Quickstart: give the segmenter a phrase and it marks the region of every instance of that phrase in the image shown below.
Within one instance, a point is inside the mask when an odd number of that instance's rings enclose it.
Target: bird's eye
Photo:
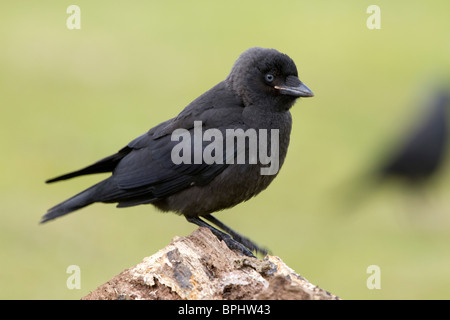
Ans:
[[[275,78],[274,75],[270,74],[266,74],[265,76],[265,80],[268,82],[272,82],[274,79]]]

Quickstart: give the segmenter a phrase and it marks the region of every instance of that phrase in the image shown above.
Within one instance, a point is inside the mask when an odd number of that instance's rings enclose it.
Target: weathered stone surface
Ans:
[[[224,243],[219,241],[207,228],[199,228],[187,237],[175,237],[169,245],[155,254],[146,258],[139,264],[124,271],[83,298],[84,299],[150,299],[154,300],[169,299],[203,300],[256,299],[260,300],[293,299],[309,300],[314,299],[339,299],[338,297],[312,284],[289,268],[279,257],[267,255],[264,259],[259,259],[242,256],[230,250]]]

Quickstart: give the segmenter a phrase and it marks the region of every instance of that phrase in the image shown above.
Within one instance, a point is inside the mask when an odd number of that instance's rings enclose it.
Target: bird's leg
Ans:
[[[268,250],[264,248],[262,248],[257,245],[251,240],[241,235],[229,227],[224,224],[220,221],[211,215],[209,213],[209,215],[202,216],[207,220],[226,232],[232,236],[234,240],[235,240],[243,245],[249,249],[253,251],[259,252],[265,256],[268,252]]]
[[[210,225],[204,221],[197,217],[186,217],[186,220],[191,223],[195,224],[200,227],[205,227],[209,229],[218,239],[224,241],[228,247],[232,250],[237,250],[247,256],[254,257],[255,257],[249,249],[245,246],[239,242],[230,237],[230,235],[219,230]]]

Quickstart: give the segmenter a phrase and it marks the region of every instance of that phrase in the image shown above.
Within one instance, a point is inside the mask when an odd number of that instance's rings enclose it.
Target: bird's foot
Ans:
[[[220,228],[230,235],[232,236],[232,238],[247,248],[252,251],[255,251],[256,253],[260,253],[265,256],[267,253],[268,255],[268,249],[260,247],[251,240],[250,239],[243,236],[232,229],[211,215],[207,215],[203,217]]]
[[[193,218],[185,217],[188,221],[197,225],[201,227],[205,227],[211,230],[212,233],[220,240],[224,241],[227,246],[232,250],[236,250],[245,255],[251,257],[255,257],[252,251],[266,255],[268,252],[268,250],[260,247],[253,242],[249,239],[241,235],[225,225],[211,215],[207,215],[203,217],[208,220],[226,232],[221,231],[215,228],[204,221],[197,217]]]
[[[244,255],[251,257],[255,257],[256,258],[255,256],[250,249],[252,249],[253,248],[249,248],[245,245],[234,239],[229,235],[223,232],[216,229],[210,229],[215,236],[220,240],[224,241],[227,246],[230,250],[236,250],[243,254]]]

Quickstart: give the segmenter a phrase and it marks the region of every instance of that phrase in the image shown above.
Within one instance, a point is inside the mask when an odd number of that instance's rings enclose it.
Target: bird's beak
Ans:
[[[277,85],[273,87],[278,90],[279,90],[281,94],[290,95],[290,96],[299,97],[313,97],[314,95],[312,91],[303,83],[296,77],[294,76],[288,76],[284,85]]]

